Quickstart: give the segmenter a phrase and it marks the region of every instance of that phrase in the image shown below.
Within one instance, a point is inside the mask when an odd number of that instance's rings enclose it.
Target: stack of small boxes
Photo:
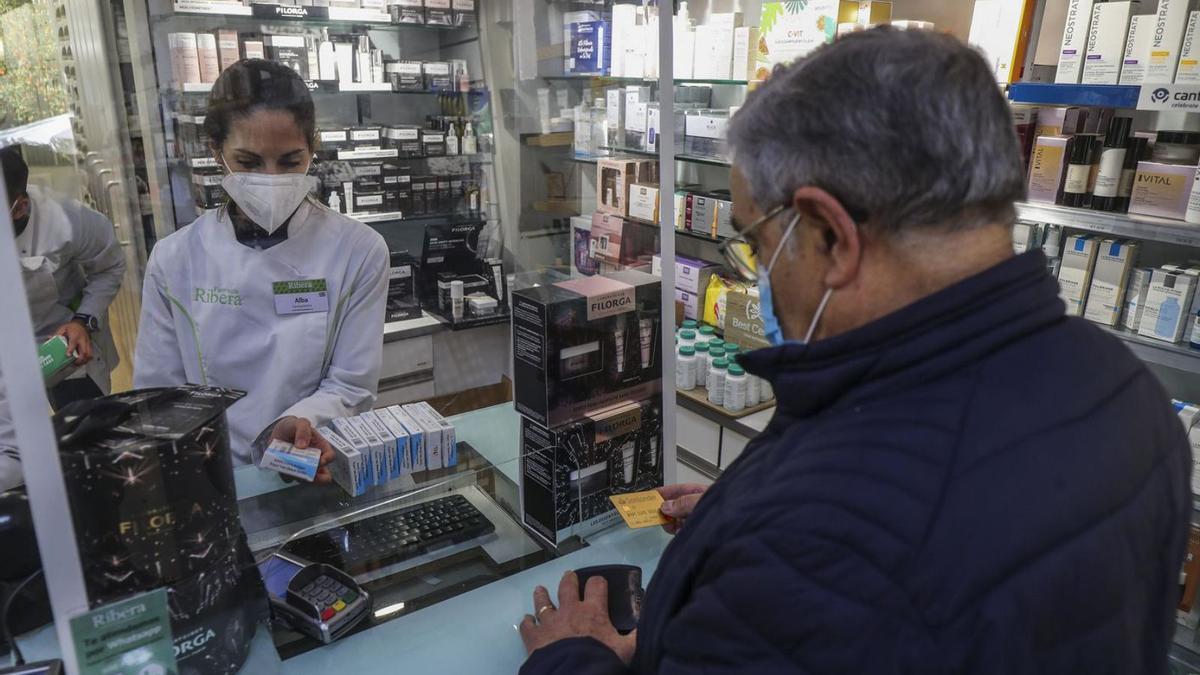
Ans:
[[[337,418],[317,431],[334,447],[336,455],[329,467],[334,481],[352,496],[362,495],[368,488],[408,476],[420,481],[430,472],[453,467],[458,463],[455,427],[426,402],[377,409],[357,416]]]

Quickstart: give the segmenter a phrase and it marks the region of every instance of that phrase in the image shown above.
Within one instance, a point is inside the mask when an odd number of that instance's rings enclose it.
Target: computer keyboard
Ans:
[[[455,494],[392,511],[300,538],[285,545],[284,549],[313,562],[329,564],[353,575],[412,558],[444,545],[463,542],[494,532],[495,526],[463,496]]]

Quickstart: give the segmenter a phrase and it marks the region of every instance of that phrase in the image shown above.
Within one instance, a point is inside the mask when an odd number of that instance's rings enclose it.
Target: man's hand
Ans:
[[[568,571],[561,580],[558,592],[559,606],[555,607],[546,589],[540,586],[535,589],[533,595],[535,614],[525,616],[519,627],[521,636],[528,654],[532,654],[536,650],[561,640],[574,637],[591,637],[612,649],[627,666],[631,662],[636,646],[636,630],[625,637],[618,634],[609,617],[607,602],[607,586],[604,578],[597,576],[590,578],[586,584],[584,600],[579,601],[579,585],[578,578],[574,571]]]
[[[673,520],[669,523],[662,526],[667,533],[674,535],[682,528],[686,520],[690,516],[708,486],[699,484],[675,484],[656,488],[665,500],[659,510],[666,516]]]
[[[271,438],[289,442],[299,449],[304,449],[312,446],[320,449],[321,453],[318,470],[313,481],[318,484],[326,484],[332,482],[332,477],[327,466],[334,458],[335,454],[331,445],[314,428],[308,419],[291,416],[280,419],[275,425],[272,431]]]
[[[61,336],[67,339],[68,345],[67,352],[76,354],[75,365],[80,366],[84,365],[93,359],[92,343],[87,329],[79,322],[72,320],[62,325],[54,332],[54,336]]]

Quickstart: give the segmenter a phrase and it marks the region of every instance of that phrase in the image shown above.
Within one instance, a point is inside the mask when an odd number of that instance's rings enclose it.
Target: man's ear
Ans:
[[[807,227],[816,230],[817,254],[826,258],[828,265],[824,280],[826,286],[830,288],[843,288],[857,278],[861,265],[864,243],[860,235],[858,226],[841,203],[828,192],[820,188],[811,186],[797,189],[793,194],[793,206],[801,213]]]

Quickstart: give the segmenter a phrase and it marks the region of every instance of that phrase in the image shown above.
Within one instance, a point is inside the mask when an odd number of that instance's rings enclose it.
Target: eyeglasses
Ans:
[[[787,209],[789,205],[781,205],[772,209],[760,218],[741,230],[736,236],[729,239],[718,248],[724,256],[727,264],[742,281],[752,283],[758,281],[758,274],[756,254],[756,247],[749,242],[747,235],[781,214]]]

